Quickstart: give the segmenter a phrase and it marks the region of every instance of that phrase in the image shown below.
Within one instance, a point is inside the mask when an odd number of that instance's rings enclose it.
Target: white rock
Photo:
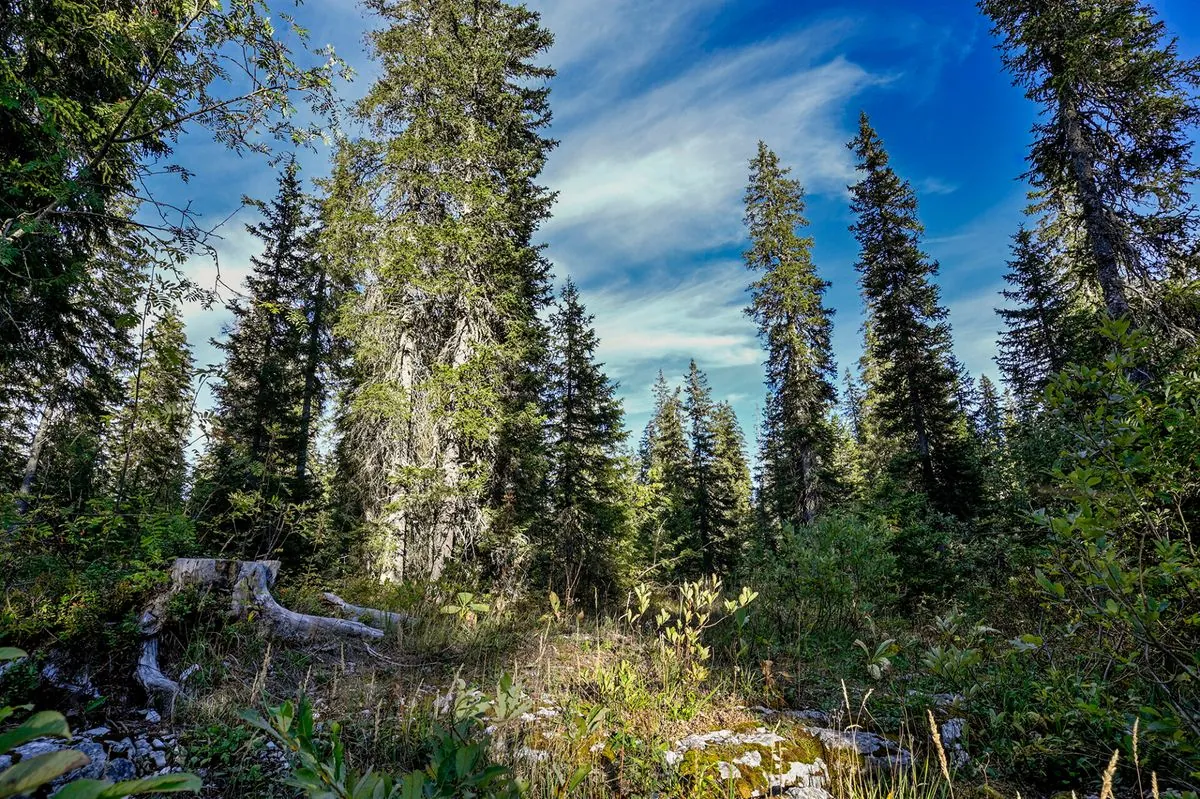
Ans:
[[[733,762],[737,765],[743,765],[759,769],[762,765],[762,753],[758,750],[750,750],[735,758]]]
[[[724,780],[736,780],[741,779],[742,775],[740,770],[735,766],[729,763],[722,761],[717,761],[716,766],[719,776]]]
[[[970,761],[970,757],[965,748],[963,742],[966,730],[964,718],[953,718],[940,725],[940,736],[947,753],[947,758],[953,768],[960,768],[964,766]]]
[[[828,783],[828,769],[822,758],[816,758],[813,763],[804,763],[792,761],[787,764],[787,770],[781,773],[768,775],[769,784],[775,789],[794,787],[805,787],[822,788]]]
[[[823,788],[806,786],[788,788],[783,795],[789,799],[833,799],[832,795]]]
[[[825,728],[808,727],[803,730],[820,739],[823,745],[830,749],[856,752],[871,766],[908,766],[911,762],[911,755],[896,743],[877,734],[858,730],[843,731]]]
[[[48,739],[38,739],[13,749],[12,753],[22,760],[57,751],[67,748],[65,744],[60,742]]]

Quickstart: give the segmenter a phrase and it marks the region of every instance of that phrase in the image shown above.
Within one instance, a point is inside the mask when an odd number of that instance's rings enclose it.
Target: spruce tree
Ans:
[[[854,440],[860,444],[864,442],[864,421],[865,401],[861,382],[847,368],[843,372],[843,380],[842,403],[848,429]]]
[[[810,522],[817,514],[829,495],[829,466],[833,438],[828,416],[837,396],[831,381],[836,371],[830,343],[832,312],[822,304],[827,282],[818,276],[811,258],[812,238],[799,236],[798,229],[806,226],[803,189],[764,142],[759,141],[757,154],[751,162],[749,184],[745,195],[746,221],[752,246],[743,254],[748,269],[761,275],[751,286],[752,302],[747,311],[757,322],[759,336],[767,350],[766,369],[767,400],[761,449],[762,471],[760,498],[772,524]]]
[[[1066,365],[1070,349],[1068,331],[1070,317],[1069,290],[1065,279],[1059,272],[1047,244],[1041,241],[1034,232],[1022,227],[1014,236],[1008,272],[1003,276],[1010,286],[1001,293],[1013,306],[996,310],[1006,325],[1000,338],[996,360],[1006,383],[1025,410],[1036,406],[1049,379]]]
[[[216,401],[210,448],[201,466],[195,501],[200,514],[219,537],[230,540],[235,551],[248,556],[275,555],[286,532],[278,517],[289,504],[303,501],[307,494],[302,471],[312,445],[313,416],[319,416],[323,398],[322,364],[327,353],[329,280],[320,258],[314,251],[315,226],[294,161],[279,175],[277,195],[270,204],[256,203],[263,220],[246,228],[263,246],[262,256],[251,257],[252,271],[246,281],[248,297],[231,305],[233,319],[224,341],[214,342],[226,357],[213,391]],[[253,497],[248,512],[238,494]]]
[[[1150,4],[1141,0],[980,0],[980,8],[992,19],[1005,65],[1031,100],[1043,108],[1043,118],[1034,126],[1029,176],[1064,241],[1072,248],[1070,263],[1087,284],[1098,287],[1105,309],[1113,316],[1126,315],[1137,298],[1155,294],[1151,281],[1163,277],[1196,278],[1196,212],[1189,198],[1189,186],[1199,173],[1191,162],[1192,128],[1200,118],[1194,90],[1200,83],[1200,59],[1181,60],[1174,41]],[[1133,309],[1143,321],[1162,310],[1154,303]],[[1194,317],[1183,323],[1195,332]]]
[[[139,362],[128,382],[126,403],[115,416],[109,457],[114,475],[114,493],[119,500],[131,500],[148,508],[161,509],[175,508],[182,502],[186,480],[187,467],[185,454],[193,416],[194,394],[192,385],[194,362],[179,312],[171,306],[155,320],[146,337]]]
[[[709,499],[711,535],[708,547],[711,552],[711,572],[720,575],[730,575],[736,566],[751,516],[751,477],[744,436],[732,405],[726,401],[715,405],[711,424],[713,439],[712,465],[709,470]]]
[[[718,509],[714,507],[715,481],[713,471],[715,459],[716,433],[714,426],[715,408],[707,376],[699,369],[694,359],[690,361],[683,388],[684,404],[684,417],[688,436],[690,459],[688,471],[691,521],[685,548],[681,553],[681,569],[691,577],[713,574],[718,544],[715,517]]]
[[[861,248],[857,266],[868,318],[867,355],[877,372],[868,384],[869,403],[881,433],[895,442],[900,455],[892,460],[892,468],[918,490],[923,491],[938,508],[965,514],[975,498],[976,483],[966,461],[965,427],[956,400],[957,377],[953,367],[951,333],[935,279],[939,266],[920,249],[923,228],[916,216],[917,200],[911,186],[896,175],[882,141],[863,113],[858,136],[849,145],[857,156],[861,180],[850,189],[856,222],[851,228]]]
[[[685,548],[691,526],[691,493],[689,476],[691,455],[684,419],[684,406],[679,388],[671,388],[660,370],[653,389],[655,403],[653,414],[645,429],[639,450],[639,481],[647,495],[639,532],[643,558],[652,568],[669,560],[672,567],[676,565],[675,554]]]
[[[623,412],[615,387],[595,359],[598,338],[573,282],[567,281],[555,312],[550,318],[551,352],[546,390],[546,408],[549,462],[548,509],[544,523],[538,526],[540,551],[552,584],[567,596],[587,596],[594,590],[604,593],[615,580],[616,556],[626,525],[622,479]]]
[[[370,137],[345,144],[338,156],[328,246],[337,247],[361,293],[348,302],[339,324],[351,347],[352,362],[341,416],[340,482],[352,491],[345,504],[366,534],[372,567],[385,579],[438,574],[468,553],[490,568],[504,568],[514,560],[520,535],[537,516],[536,484],[544,470],[538,407],[546,333],[538,312],[549,300],[547,264],[533,239],[552,202],[552,193],[536,182],[554,142],[542,134],[550,119],[546,82],[554,72],[536,63],[554,40],[533,11],[499,0],[371,0],[367,6],[385,22],[369,39],[382,73],[357,108]]]

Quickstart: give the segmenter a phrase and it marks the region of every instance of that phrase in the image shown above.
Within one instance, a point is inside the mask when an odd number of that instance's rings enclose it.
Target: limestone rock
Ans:
[[[131,760],[124,758],[115,758],[108,761],[103,772],[103,777],[114,782],[119,782],[136,779],[138,775],[135,764]]]
[[[690,735],[678,741],[665,755],[667,765],[677,769],[684,777],[699,778],[716,775],[742,795],[755,796],[778,796],[790,788],[808,788],[821,789],[827,784],[828,772],[819,740],[803,730],[790,737],[761,727],[739,732],[728,729]],[[819,799],[815,793],[807,799]]]
[[[840,753],[855,755],[861,758],[866,765],[879,768],[898,767],[907,767],[912,763],[911,754],[896,743],[880,735],[860,730],[851,730],[843,731],[825,728],[808,727],[804,730],[817,737],[831,754]]]

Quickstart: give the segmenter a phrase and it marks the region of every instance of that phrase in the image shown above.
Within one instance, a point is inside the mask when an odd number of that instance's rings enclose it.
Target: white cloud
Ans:
[[[936,177],[928,177],[918,182],[917,188],[918,195],[946,195],[951,194],[957,191],[959,187],[958,185]]]
[[[553,256],[562,251],[585,272],[601,267],[597,254],[609,262],[615,254],[650,259],[664,253],[694,252],[737,241],[742,237],[740,204],[747,166],[759,138],[767,141],[811,191],[843,190],[854,174],[841,121],[843,107],[864,89],[883,80],[843,58],[835,57],[814,64],[848,29],[844,23],[828,23],[777,41],[749,46],[726,56],[708,59],[664,83],[601,111],[568,131],[561,149],[552,156],[547,173],[547,184],[560,192],[554,218],[545,226]]]
[[[993,359],[996,352],[998,333],[1002,327],[1002,321],[994,309],[1003,304],[999,285],[990,285],[974,294],[960,297],[947,302],[950,320],[953,328],[955,353],[971,374],[977,376],[985,374],[994,380],[998,380],[998,369]]]
[[[596,317],[596,329],[600,338],[599,357],[610,365],[610,373],[619,378],[633,365],[646,362],[695,357],[710,369],[757,364],[763,356],[756,341],[753,323],[743,312],[747,279],[745,268],[738,262],[723,262],[697,270],[683,280],[656,291],[647,285],[599,288],[588,292],[586,299],[589,309]]]

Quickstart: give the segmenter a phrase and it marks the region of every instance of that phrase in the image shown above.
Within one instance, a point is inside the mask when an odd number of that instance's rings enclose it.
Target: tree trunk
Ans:
[[[1096,278],[1100,286],[1108,312],[1114,319],[1128,315],[1129,307],[1121,270],[1121,256],[1130,254],[1114,223],[1111,210],[1105,206],[1096,180],[1092,153],[1076,109],[1064,103],[1060,113],[1064,139],[1069,155],[1069,161],[1076,194],[1081,208],[1088,245],[1095,263]]]
[[[38,425],[29,452],[21,484],[18,493],[17,510],[22,516],[28,511],[30,498],[36,481],[41,455],[44,448],[49,430],[56,418],[56,406],[53,400],[45,405],[39,419]]]

